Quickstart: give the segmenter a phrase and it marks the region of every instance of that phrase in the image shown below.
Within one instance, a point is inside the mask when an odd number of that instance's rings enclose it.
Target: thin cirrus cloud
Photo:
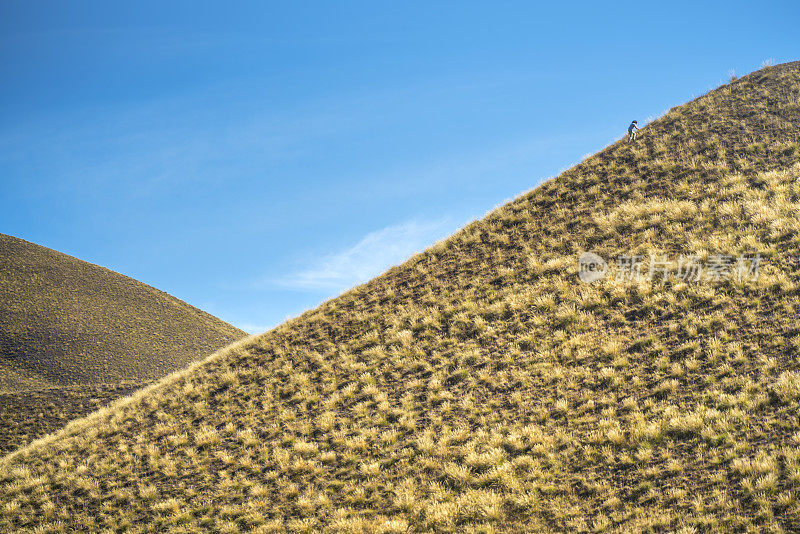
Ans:
[[[235,325],[242,330],[250,334],[257,334],[265,332],[269,330],[273,326],[269,325],[256,324],[248,323],[240,323]]]
[[[392,266],[400,263],[421,250],[448,235],[452,230],[453,222],[448,218],[436,220],[412,220],[368,233],[355,244],[343,250],[323,256],[315,265],[302,268],[287,275],[270,280],[270,285],[297,290],[343,290],[369,280]]]

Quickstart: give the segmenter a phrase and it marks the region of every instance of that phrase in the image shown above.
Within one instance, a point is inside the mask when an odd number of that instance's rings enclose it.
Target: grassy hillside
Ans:
[[[159,378],[243,336],[244,332],[177,299],[146,285],[111,271],[20,239],[0,234],[0,416],[0,452],[61,427],[69,419],[87,414],[102,403],[131,391],[131,383],[140,385]],[[52,401],[59,409],[47,408]]]
[[[31,385],[68,385],[157,379],[197,358],[201,354],[207,355],[245,334],[234,327],[165,293],[109,270],[16,238],[0,234],[0,372],[0,386],[4,392],[27,388]]]
[[[256,339],[249,339],[2,460],[0,469],[0,529],[259,532],[554,531],[650,531],[715,532],[800,530],[800,329],[796,322],[800,277],[800,62],[763,69],[675,109],[646,127],[635,144],[619,142],[385,274]],[[612,263],[606,278],[586,285],[577,276],[577,256],[589,249],[610,260],[620,255],[697,255],[705,266],[718,254],[761,254],[759,278],[682,281],[672,264],[667,280],[616,279],[623,270]]]
[[[40,389],[0,393],[0,455],[6,454],[39,438],[64,427],[68,422],[85,416],[108,404],[112,401],[130,394],[148,384],[148,382],[124,381],[118,383],[65,386],[53,386]]]

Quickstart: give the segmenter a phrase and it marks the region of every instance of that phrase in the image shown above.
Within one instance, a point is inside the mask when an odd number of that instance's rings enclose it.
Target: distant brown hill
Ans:
[[[112,399],[121,383],[127,384],[121,391],[130,391],[131,384],[143,384],[159,378],[244,336],[244,332],[174,297],[128,277],[47,248],[0,233],[0,394],[4,398],[3,408],[4,416],[14,406],[30,408],[30,394],[16,397],[21,392],[48,390],[48,397],[58,396],[59,388],[70,386],[68,398],[86,394],[89,398]],[[70,412],[67,406],[61,406],[63,418],[69,418]],[[14,426],[19,430],[19,422],[28,419],[20,415]],[[6,429],[12,422],[6,417],[3,424]],[[77,386],[92,385],[88,390]],[[87,402],[86,412],[93,403]]]

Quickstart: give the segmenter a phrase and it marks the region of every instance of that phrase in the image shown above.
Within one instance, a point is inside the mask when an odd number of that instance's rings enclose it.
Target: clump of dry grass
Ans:
[[[800,436],[798,384],[800,337],[793,316],[800,308],[796,252],[800,239],[800,154],[790,148],[800,142],[800,64],[788,64],[755,72],[676,109],[644,128],[638,144],[617,143],[389,272],[258,338],[246,340],[203,363],[5,459],[0,466],[0,529],[263,532],[548,531],[676,531],[680,532],[791,531],[800,529]],[[609,258],[622,253],[760,253],[765,261],[758,282],[605,279],[588,286],[578,281],[576,258],[585,249]]]

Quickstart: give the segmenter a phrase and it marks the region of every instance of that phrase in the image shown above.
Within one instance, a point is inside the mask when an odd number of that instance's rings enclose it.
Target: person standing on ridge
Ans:
[[[636,131],[638,130],[637,121],[635,120],[634,119],[628,128],[628,141],[635,141],[636,137]]]

